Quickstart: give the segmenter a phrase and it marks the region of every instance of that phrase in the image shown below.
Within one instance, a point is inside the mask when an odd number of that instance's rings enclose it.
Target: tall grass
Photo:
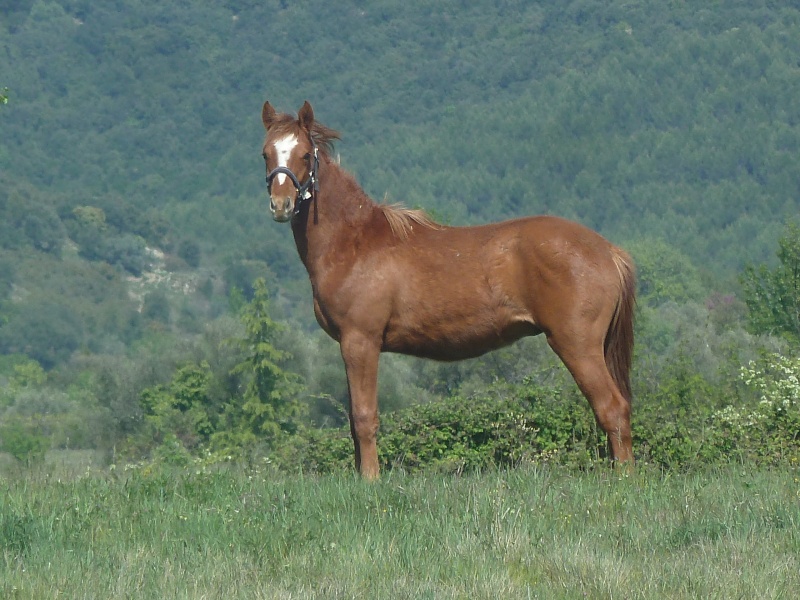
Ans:
[[[0,598],[138,598],[437,598],[793,598],[800,585],[800,485],[797,470],[752,470],[732,466],[721,470],[665,475],[643,469],[630,476],[603,469],[585,472],[531,467],[458,476],[393,473],[373,485],[349,475],[291,477],[257,469],[204,472],[183,472],[143,468],[120,474],[88,472],[81,476],[61,479],[49,472],[6,478],[0,485]]]

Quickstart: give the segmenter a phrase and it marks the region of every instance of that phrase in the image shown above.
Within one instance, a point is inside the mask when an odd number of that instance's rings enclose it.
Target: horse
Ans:
[[[634,339],[635,271],[631,256],[588,227],[556,216],[535,216],[470,227],[447,226],[434,222],[425,212],[374,202],[332,155],[334,141],[341,138],[338,132],[317,122],[307,100],[295,116],[277,112],[267,100],[261,110],[266,135],[262,148],[271,213],[276,222],[290,222],[297,251],[310,279],[315,317],[322,329],[340,345],[349,391],[349,418],[357,471],[367,480],[379,477],[377,438],[379,426],[377,391],[379,356],[385,351],[444,361],[476,357],[527,336],[542,334],[573,377],[605,435],[612,464],[632,462],[630,371]]]

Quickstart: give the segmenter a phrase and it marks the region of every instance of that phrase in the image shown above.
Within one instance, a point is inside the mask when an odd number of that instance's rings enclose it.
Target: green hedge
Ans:
[[[606,442],[584,398],[576,390],[541,387],[529,381],[519,385],[499,384],[471,396],[455,396],[382,415],[378,441],[379,458],[384,470],[427,471],[458,472],[494,466],[514,466],[522,462],[557,464],[573,468],[586,468],[604,459]],[[708,395],[713,393],[706,381],[699,377],[684,379],[677,385],[664,384],[653,396],[634,400],[633,423],[634,451],[638,461],[666,469],[682,469],[735,462],[764,465],[783,464],[800,465],[800,359],[771,354],[742,368],[739,378],[752,392],[749,398],[715,408]],[[295,433],[283,435],[272,447],[237,449],[204,456],[207,463],[238,455],[265,462],[282,471],[337,472],[353,468],[353,447],[348,427],[322,429],[301,426]]]

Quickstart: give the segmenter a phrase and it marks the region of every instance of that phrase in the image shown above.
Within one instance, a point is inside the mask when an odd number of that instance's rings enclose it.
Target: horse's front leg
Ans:
[[[379,475],[379,469],[376,438],[379,425],[377,394],[377,381],[380,350],[379,343],[360,333],[342,334],[340,345],[346,371],[350,400],[349,416],[355,451],[355,467],[365,479],[376,479]]]

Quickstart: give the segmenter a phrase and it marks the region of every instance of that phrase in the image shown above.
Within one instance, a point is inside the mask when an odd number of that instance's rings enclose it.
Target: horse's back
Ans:
[[[555,286],[580,286],[589,281],[603,288],[617,285],[615,257],[625,253],[595,231],[576,222],[553,216],[531,216],[481,226],[445,228],[425,232],[405,256],[411,269],[431,268],[440,276],[463,279],[470,283],[475,273],[497,286],[501,284],[511,289],[518,285],[535,284],[533,291],[539,291],[549,282]]]

